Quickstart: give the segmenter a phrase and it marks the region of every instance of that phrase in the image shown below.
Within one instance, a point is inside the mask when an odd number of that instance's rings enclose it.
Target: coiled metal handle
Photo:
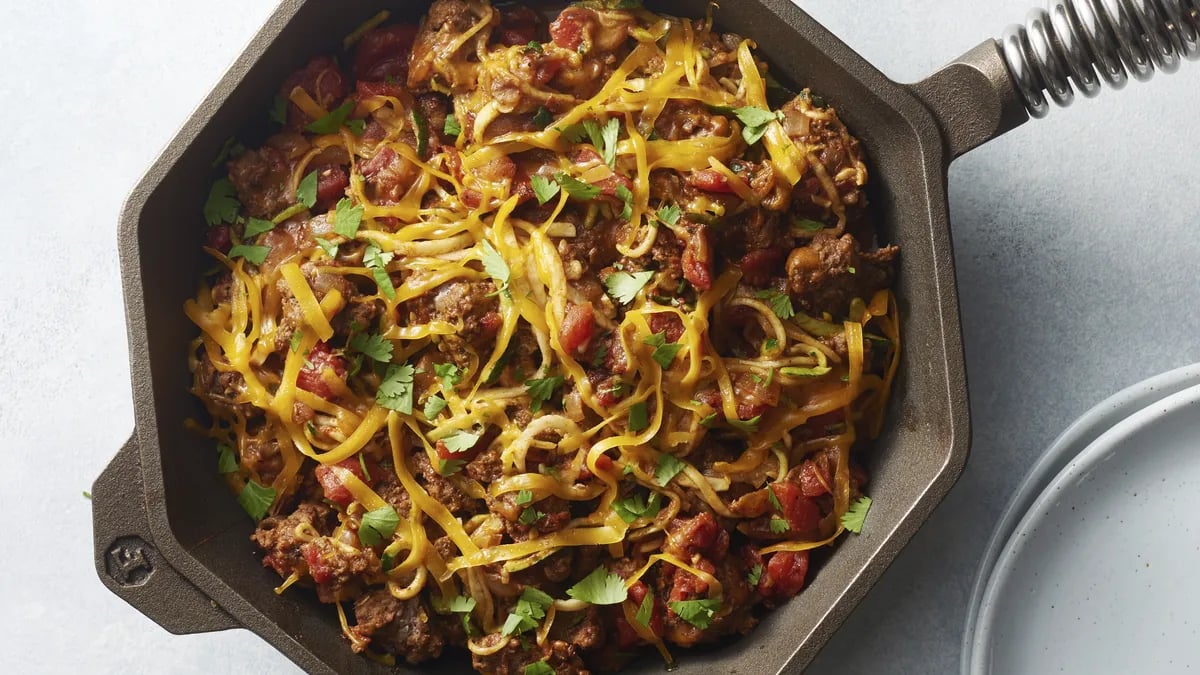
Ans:
[[[1002,48],[1006,62],[1030,115],[1037,118],[1045,117],[1049,110],[1047,96],[1060,106],[1066,107],[1075,99],[1072,84],[1086,97],[1095,96],[1101,89],[1101,78],[1116,90],[1123,87],[1130,76],[1141,81],[1150,80],[1156,69],[1168,73],[1176,71],[1183,58],[1194,60],[1200,58],[1200,0],[1053,0],[1046,9],[1031,10],[1024,25],[1010,25],[1002,36]]]

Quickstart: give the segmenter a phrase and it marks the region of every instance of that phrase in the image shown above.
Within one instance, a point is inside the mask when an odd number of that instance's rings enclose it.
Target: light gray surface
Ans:
[[[0,168],[0,194],[7,209],[0,252],[0,307],[6,319],[0,332],[0,443],[8,463],[0,499],[9,516],[2,521],[0,662],[8,672],[222,672],[287,672],[294,668],[248,632],[172,637],[104,590],[92,573],[89,504],[80,496],[133,428],[115,244],[117,211],[127,190],[272,9],[272,0],[211,0],[199,4],[164,0],[51,0],[0,5],[0,121],[6,153]],[[949,673],[957,667],[960,637],[972,576],[992,525],[1024,469],[1071,419],[1108,394],[1145,376],[1200,359],[1200,314],[1193,308],[1200,243],[1196,193],[1200,166],[1200,64],[1187,63],[1182,72],[1052,114],[964,157],[951,169],[951,197],[975,430],[974,454],[959,485],[817,661],[812,673]],[[802,5],[893,78],[913,81],[1024,15],[1025,0],[808,0]]]
[[[1195,574],[1195,556],[1200,551],[1191,514],[1200,506],[1200,465],[1195,451],[1200,439],[1200,387],[1191,387],[1150,404],[1112,427],[1081,452],[1049,483],[1015,530],[989,578],[970,659],[972,675],[1044,672],[1151,672],[1164,675],[1200,669],[1200,634],[1195,621],[1195,608],[1200,602],[1200,581]]]

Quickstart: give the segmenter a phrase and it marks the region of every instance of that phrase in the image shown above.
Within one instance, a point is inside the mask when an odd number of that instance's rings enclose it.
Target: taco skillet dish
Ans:
[[[801,592],[810,573],[844,531],[859,532],[867,514],[866,475],[856,459],[880,430],[900,349],[898,308],[891,290],[897,247],[878,247],[865,193],[868,172],[859,143],[819,94],[783,88],[747,38],[716,32],[710,18],[662,17],[629,0],[584,1],[551,13],[477,0],[437,0],[418,24],[397,22],[384,11],[347,37],[342,53],[315,56],[281,83],[259,147],[226,142],[204,209],[207,253],[215,261],[184,310],[200,331],[189,352],[192,386],[208,413],[188,424],[215,441],[217,467],[257,526],[252,538],[282,581],[276,593],[314,593],[339,619],[350,649],[378,661],[420,663],[460,649],[480,672],[531,675],[616,670],[650,647],[670,663],[685,648],[750,632],[762,614]]]

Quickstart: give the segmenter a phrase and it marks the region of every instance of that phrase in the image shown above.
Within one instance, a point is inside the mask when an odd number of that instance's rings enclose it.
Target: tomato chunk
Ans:
[[[712,276],[713,254],[708,235],[708,227],[704,225],[698,225],[692,230],[686,240],[681,262],[685,279],[699,290],[704,291],[709,290],[712,285]]]
[[[821,516],[820,509],[814,501],[804,496],[801,487],[786,482],[772,484],[770,488],[773,492],[783,507],[783,515],[787,520],[793,533],[807,533],[817,528],[820,522]]]
[[[585,27],[595,20],[595,13],[588,9],[569,7],[562,12],[550,25],[550,34],[555,45],[570,50],[578,50],[583,42]]]
[[[325,499],[347,507],[354,499],[353,495],[345,486],[337,471],[326,465],[316,467],[314,474],[321,486]],[[334,465],[350,472],[360,480],[370,485],[373,483],[363,471],[363,463],[356,456],[342,461]],[[372,479],[376,477],[377,473],[368,467]]]
[[[384,81],[390,78],[405,83],[408,75],[408,63],[417,32],[417,27],[413,25],[399,24],[374,29],[361,36],[355,56],[353,71],[357,80]]]
[[[579,305],[568,303],[560,333],[560,342],[564,350],[572,354],[578,354],[587,350],[595,331],[594,312],[593,306],[590,302]]]
[[[344,381],[348,370],[344,358],[335,354],[326,342],[319,342],[312,348],[307,356],[307,363],[300,371],[297,378],[297,384],[300,388],[327,400],[332,400],[336,397],[333,389],[324,380],[322,373],[327,369],[332,370],[338,378]]]
[[[806,460],[802,465],[800,477],[800,485],[802,493],[805,497],[817,497],[829,493],[829,487],[832,483],[828,473],[811,460]]]
[[[305,67],[292,73],[282,84],[278,94],[287,99],[295,87],[300,87],[319,105],[330,111],[348,94],[346,81],[335,61],[330,56],[318,56],[311,59]],[[287,127],[297,132],[314,120],[309,117],[295,103],[289,103],[287,119]]]
[[[733,189],[725,176],[719,172],[713,169],[704,169],[692,172],[687,179],[689,184],[698,189],[709,192],[727,194],[733,194]]]
[[[789,551],[780,551],[770,556],[759,586],[760,593],[765,597],[784,598],[789,598],[800,592],[803,588],[805,583],[808,565],[808,551],[793,552]]]

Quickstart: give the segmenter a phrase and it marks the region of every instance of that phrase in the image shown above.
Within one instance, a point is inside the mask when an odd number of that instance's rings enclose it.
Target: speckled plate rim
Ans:
[[[1011,537],[1034,504],[1059,473],[1100,436],[1125,419],[1169,396],[1200,384],[1200,364],[1192,364],[1149,378],[1122,390],[1093,407],[1067,427],[1033,465],[1006,506],[992,534],[978,569],[970,598],[962,644],[961,675],[986,675],[985,669],[975,667],[976,656],[988,636],[981,634],[980,615],[993,572]]]

